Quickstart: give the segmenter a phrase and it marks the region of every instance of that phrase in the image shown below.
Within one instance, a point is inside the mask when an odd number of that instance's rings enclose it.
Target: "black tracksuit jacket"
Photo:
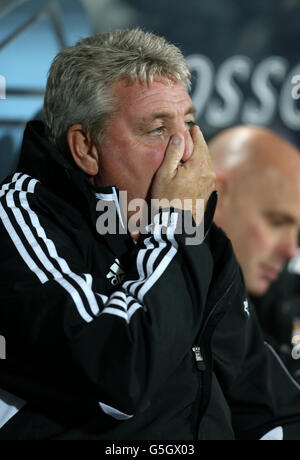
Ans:
[[[197,245],[186,245],[186,235],[177,233],[171,219],[166,230],[158,222],[134,244],[128,234],[99,234],[95,225],[104,212],[96,210],[99,199],[118,207],[118,190],[114,187],[99,189],[92,187],[85,175],[51,145],[44,136],[42,122],[31,122],[26,128],[18,171],[4,181],[0,188],[0,335],[5,339],[6,355],[0,362],[0,439],[196,440],[201,439],[258,439],[274,428],[283,433],[285,439],[300,439],[300,389],[282,366],[273,350],[264,342],[252,307],[248,304],[241,274],[229,241],[221,230],[211,223],[216,198],[213,194],[205,215],[207,227],[204,241]],[[169,214],[185,217],[181,211],[168,210]]]

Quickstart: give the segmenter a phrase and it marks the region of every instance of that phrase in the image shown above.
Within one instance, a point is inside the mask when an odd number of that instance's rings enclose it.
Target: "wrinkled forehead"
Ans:
[[[130,108],[137,109],[141,108],[150,110],[154,106],[156,110],[165,105],[170,105],[180,104],[180,108],[185,105],[188,107],[192,106],[192,101],[186,89],[182,84],[171,79],[155,77],[152,83],[140,81],[132,82],[128,81],[128,79],[122,79],[113,83],[111,89],[115,100],[120,108]]]

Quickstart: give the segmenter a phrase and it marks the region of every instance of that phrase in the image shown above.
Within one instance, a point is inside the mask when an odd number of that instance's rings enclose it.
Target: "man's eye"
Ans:
[[[191,131],[191,130],[196,123],[193,121],[188,121],[187,123],[186,121],[187,128],[188,126],[189,131]]]
[[[280,227],[284,225],[284,222],[280,220],[279,220],[274,219],[270,221],[271,225],[271,226],[276,227]]]
[[[281,227],[287,224],[287,220],[283,217],[274,215],[270,215],[269,217],[268,215],[269,222],[272,227]]]
[[[159,126],[161,127],[158,127],[154,129],[150,132],[150,134],[157,135],[157,136],[163,134],[163,133],[165,129],[165,127],[163,126]]]

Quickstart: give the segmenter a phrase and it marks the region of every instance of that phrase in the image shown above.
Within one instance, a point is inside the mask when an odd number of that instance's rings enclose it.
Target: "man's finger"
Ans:
[[[195,125],[192,130],[191,133],[192,138],[194,145],[194,151],[190,161],[194,162],[192,161],[198,162],[200,158],[202,163],[206,164],[207,166],[211,167],[211,159],[209,151],[206,142],[202,133],[199,127],[200,126]]]
[[[171,139],[167,148],[163,162],[159,169],[159,173],[168,177],[173,177],[179,165],[184,153],[185,144],[184,143],[184,137],[179,134],[175,134]]]

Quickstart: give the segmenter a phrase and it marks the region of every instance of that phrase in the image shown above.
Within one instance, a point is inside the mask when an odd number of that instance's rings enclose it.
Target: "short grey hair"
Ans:
[[[115,82],[125,78],[131,83],[138,81],[151,84],[155,76],[169,79],[181,83],[189,92],[191,75],[187,64],[182,53],[178,47],[167,42],[165,38],[153,34],[137,28],[130,30],[118,30],[102,34],[97,34],[81,40],[74,46],[63,49],[55,58],[50,68],[45,94],[43,116],[49,139],[61,150],[65,150],[67,145],[66,137],[69,128],[76,124],[82,124],[84,131],[89,133],[92,139],[99,144],[105,128],[105,122],[114,114],[117,109],[110,86]]]

